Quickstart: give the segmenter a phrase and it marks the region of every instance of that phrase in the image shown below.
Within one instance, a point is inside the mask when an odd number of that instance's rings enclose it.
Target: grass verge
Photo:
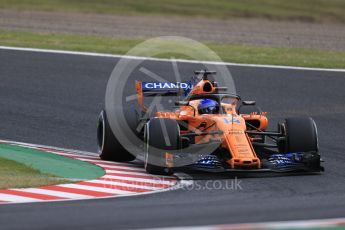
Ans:
[[[246,45],[221,44],[215,43],[206,43],[206,45],[214,51],[221,57],[223,61],[237,63],[262,64],[282,65],[306,67],[333,68],[345,68],[345,52],[328,51],[312,49],[288,48],[276,48],[260,46]],[[104,37],[76,35],[45,33],[21,32],[4,30],[0,30],[0,45],[5,46],[25,47],[51,49],[94,52],[116,54],[126,54],[127,51],[143,40],[135,39],[123,39]],[[176,58],[189,58],[178,54],[165,53],[158,57],[169,58],[173,56]]]
[[[143,1],[133,0],[103,0],[101,1],[89,0],[0,0],[0,8],[23,10],[67,11],[89,13],[113,14],[136,15],[163,15],[196,17],[219,18],[223,19],[236,17],[249,18],[264,18],[274,20],[294,20],[314,22],[323,22],[327,21],[345,23],[345,17],[344,11],[345,5],[345,1],[341,0],[267,0],[163,0],[147,0]]]
[[[56,184],[67,183],[71,181],[63,179],[46,174],[42,173],[37,170],[14,161],[3,158],[0,158],[0,189],[11,188],[18,188],[35,187],[39,186]]]

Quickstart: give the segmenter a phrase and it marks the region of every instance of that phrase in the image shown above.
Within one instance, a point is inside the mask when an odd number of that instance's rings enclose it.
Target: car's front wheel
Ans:
[[[279,131],[283,133],[284,137],[280,140],[278,144],[280,152],[284,153],[305,152],[318,152],[318,137],[317,128],[315,122],[312,118],[308,117],[297,117],[293,118],[287,118],[283,123],[279,125]]]
[[[180,132],[178,124],[175,120],[169,119],[157,118],[153,118],[146,124],[144,133],[145,147],[145,168],[148,173],[152,174],[167,175],[171,175],[173,172],[173,153],[177,151],[180,147]]]

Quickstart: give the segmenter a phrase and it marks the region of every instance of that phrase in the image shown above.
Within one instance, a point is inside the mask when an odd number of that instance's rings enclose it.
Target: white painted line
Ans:
[[[30,202],[41,201],[38,199],[30,198],[22,196],[16,195],[4,194],[0,192],[0,200],[4,201],[13,202]]]
[[[51,153],[55,153],[55,154],[69,157],[76,158],[78,157],[80,160],[84,160],[90,158],[95,159],[95,160],[100,158],[98,156],[82,155],[82,156],[80,155],[69,153],[62,152],[62,150],[57,150],[46,148],[48,149],[37,147],[35,147],[35,149],[40,150],[46,151]]]
[[[58,50],[48,49],[28,48],[18,47],[0,46],[0,49],[7,50],[21,51],[36,52],[47,53],[62,54],[73,55],[88,56],[101,57],[120,58],[138,60],[158,61],[163,62],[170,62],[174,61],[178,62],[196,64],[219,65],[235,66],[246,67],[263,68],[280,69],[300,70],[315,71],[340,72],[345,72],[345,69],[341,69],[319,68],[303,67],[291,66],[271,65],[249,64],[243,64],[226,62],[206,61],[201,61],[181,59],[174,59],[174,60],[163,58],[141,57],[137,56],[133,56],[119,55],[100,53],[84,52],[74,51]]]
[[[122,163],[117,162],[109,161],[100,160],[99,158],[96,160],[84,158],[80,157],[80,154],[79,156],[74,159],[77,159],[88,162],[99,165],[100,164],[104,164],[104,166],[116,166],[130,167],[132,169],[143,169],[143,165],[134,164],[130,163]]]
[[[95,164],[103,164],[115,166],[117,165],[126,166],[132,166],[132,164],[128,163],[117,162],[113,161],[109,161],[101,160],[100,158],[96,159],[88,159],[88,157],[84,157],[79,155],[74,159],[77,159],[89,162]]]
[[[8,144],[12,144],[24,147],[27,147],[36,149],[41,148],[45,148],[53,150],[60,150],[60,151],[73,153],[75,154],[69,154],[72,155],[79,156],[79,157],[83,156],[99,159],[99,158],[98,154],[90,152],[77,150],[70,149],[57,147],[50,146],[44,145],[27,143],[1,139],[0,142]]]
[[[138,182],[137,184],[133,183],[132,184],[126,183],[121,182],[109,179],[110,180],[94,180],[88,181],[86,182],[95,183],[104,184],[104,187],[107,188],[111,188],[111,186],[119,186],[131,188],[135,188],[151,190],[156,190],[160,188],[154,187],[143,185]]]
[[[105,184],[105,186],[104,188],[100,187],[90,186],[86,185],[74,184],[61,184],[60,187],[73,188],[86,190],[91,191],[101,192],[115,194],[133,194],[133,192],[116,189],[107,188]]]
[[[38,194],[48,195],[60,197],[72,199],[88,198],[92,198],[92,196],[87,196],[87,195],[71,193],[58,191],[43,189],[45,188],[29,188],[25,189],[18,190],[21,191],[30,192]]]
[[[109,179],[128,180],[135,181],[141,183],[139,182],[144,182],[149,183],[156,184],[173,185],[177,183],[177,181],[165,181],[167,180],[157,178],[157,180],[153,179],[149,179],[137,178],[132,177],[120,176],[106,175],[101,178]]]
[[[143,173],[147,175],[146,171],[144,170],[146,169],[140,168],[135,168],[128,166],[113,165],[97,164],[99,166],[107,169],[108,170],[121,171],[121,169],[125,170],[129,170],[134,172],[132,173]]]
[[[137,177],[144,176],[150,176],[154,177],[154,175],[147,174],[145,171],[141,172],[130,172],[121,170],[117,170],[111,169],[112,170],[106,169],[105,172],[106,170],[106,174],[110,173],[123,174],[128,175],[139,176]],[[158,180],[161,177],[157,177]]]
[[[308,220],[288,221],[270,222],[248,223],[239,224],[219,225],[192,226],[187,226],[164,228],[158,228],[164,230],[219,230],[223,229],[234,230],[246,230],[251,229],[255,230],[264,229],[299,229],[322,228],[328,228],[341,226],[345,226],[345,218],[336,218],[332,219],[320,219]]]

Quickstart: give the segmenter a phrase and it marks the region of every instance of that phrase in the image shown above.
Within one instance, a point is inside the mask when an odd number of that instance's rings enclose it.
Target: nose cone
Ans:
[[[223,139],[224,137],[223,144],[222,148],[228,149],[230,156],[231,154],[231,159],[227,162],[231,168],[259,168],[261,167],[259,158],[257,156],[245,131],[246,130],[245,123],[244,119],[239,116],[225,116],[216,118],[217,122],[218,128],[222,130],[224,134]]]

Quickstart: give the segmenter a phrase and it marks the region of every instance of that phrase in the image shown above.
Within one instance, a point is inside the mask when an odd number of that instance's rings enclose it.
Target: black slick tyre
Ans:
[[[145,168],[147,172],[151,174],[166,175],[170,175],[173,173],[173,169],[171,166],[173,163],[173,157],[167,157],[173,155],[180,147],[180,132],[178,124],[175,120],[169,119],[157,118],[153,118],[146,124],[144,133],[145,147]]]
[[[98,120],[97,135],[98,149],[99,155],[102,160],[122,162],[131,161],[135,159],[136,157],[124,148],[114,134],[109,124],[106,112],[105,110],[102,110],[99,116]],[[137,123],[135,115],[135,111],[129,110],[124,111],[128,116],[128,120],[129,126],[133,126]]]

